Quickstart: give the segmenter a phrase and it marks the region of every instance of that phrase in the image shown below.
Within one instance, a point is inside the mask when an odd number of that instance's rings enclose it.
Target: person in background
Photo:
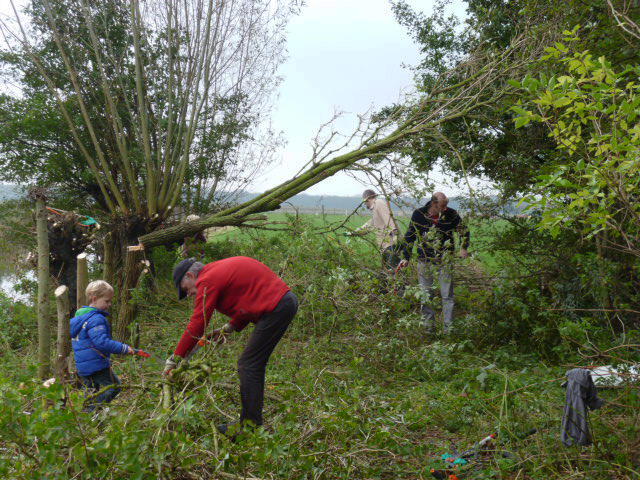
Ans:
[[[243,330],[250,322],[256,325],[248,340],[245,348],[238,361],[238,371],[240,379],[240,394],[242,407],[239,426],[219,425],[217,430],[232,437],[238,429],[247,425],[258,426],[263,424],[263,403],[266,367],[271,354],[288,328],[298,309],[298,300],[287,284],[265,265],[252,258],[239,256],[224,259],[204,265],[192,258],[181,261],[173,270],[173,279],[180,299],[190,296],[195,298],[193,314],[173,354],[167,359],[163,375],[169,375],[177,367],[180,360],[188,356],[202,338],[213,312],[217,310],[230,318],[229,322],[207,337],[222,344],[229,334]]]
[[[76,366],[78,373],[85,388],[94,393],[85,404],[84,410],[90,412],[95,410],[98,406],[111,402],[120,392],[120,381],[111,368],[110,354],[138,354],[145,357],[150,356],[144,352],[135,350],[126,344],[113,340],[111,336],[111,327],[107,319],[114,294],[114,288],[104,280],[97,280],[90,283],[86,289],[86,297],[89,305],[81,307],[70,321],[70,331]]]
[[[443,323],[445,333],[449,333],[452,327],[454,308],[454,292],[453,275],[451,262],[446,260],[446,253],[451,254],[455,252],[455,245],[454,232],[458,231],[462,239],[460,256],[465,259],[468,255],[468,248],[470,240],[470,234],[457,211],[452,208],[448,207],[448,199],[444,193],[436,192],[425,206],[414,210],[402,245],[404,258],[399,262],[399,267],[403,268],[407,266],[411,256],[414,244],[418,239],[418,261],[417,266],[420,286],[425,294],[431,296],[435,275],[438,275],[443,306]],[[435,331],[435,310],[427,303],[423,303],[421,307],[424,324],[429,334]]]
[[[399,231],[398,227],[393,217],[389,202],[386,198],[380,198],[376,192],[370,189],[363,191],[362,197],[366,206],[372,213],[372,217],[364,224],[355,231],[359,233],[364,233],[368,231],[375,232],[377,245],[381,251],[385,268],[389,271],[394,271],[397,266],[400,259],[396,252],[396,247]]]

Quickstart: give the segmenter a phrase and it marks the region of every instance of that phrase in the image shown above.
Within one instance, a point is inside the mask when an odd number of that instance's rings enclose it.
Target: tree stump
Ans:
[[[67,286],[62,285],[55,290],[55,294],[57,307],[57,317],[58,321],[57,338],[56,376],[62,381],[69,379],[69,372],[68,361],[71,350],[70,325],[70,320],[68,315],[69,309],[69,290]]]
[[[86,289],[88,285],[88,270],[87,253],[82,253],[77,256],[77,278],[76,285],[77,283],[76,302],[76,308],[80,308],[87,305],[86,293]]]

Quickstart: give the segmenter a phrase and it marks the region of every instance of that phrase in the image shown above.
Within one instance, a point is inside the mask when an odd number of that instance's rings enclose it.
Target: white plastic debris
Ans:
[[[623,365],[615,367],[608,365],[591,369],[591,375],[595,385],[598,387],[619,386],[626,383],[640,382],[640,365]]]
[[[43,382],[43,386],[46,388],[48,388],[55,383],[56,379],[57,378],[53,377]]]

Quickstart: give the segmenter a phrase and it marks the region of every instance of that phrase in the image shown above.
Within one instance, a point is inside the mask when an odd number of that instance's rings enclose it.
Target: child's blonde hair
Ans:
[[[103,280],[97,280],[89,283],[85,291],[86,297],[88,301],[93,298],[102,298],[106,296],[110,293],[113,293],[114,291],[113,287],[107,282]]]

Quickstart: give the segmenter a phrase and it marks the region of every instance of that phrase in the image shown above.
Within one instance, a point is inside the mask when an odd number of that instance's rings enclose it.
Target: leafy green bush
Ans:
[[[2,292],[0,292],[0,344],[3,351],[22,348],[32,343],[35,334],[33,327],[35,323],[35,316],[33,308],[22,303],[13,301]]]
[[[582,242],[579,234],[569,231],[555,237],[536,227],[540,218],[534,217],[527,219],[518,219],[497,229],[483,248],[491,254],[492,280],[485,288],[472,292],[466,302],[471,308],[459,321],[460,336],[469,340],[472,345],[480,349],[505,347],[522,352],[533,353],[549,359],[567,358],[576,353],[578,346],[588,344],[587,337],[600,342],[601,347],[614,346],[624,340],[624,324],[633,324],[634,312],[622,310],[614,315],[608,315],[606,301],[630,311],[640,298],[638,287],[629,277],[629,269],[627,263],[603,259],[598,255],[596,247],[592,242]],[[587,325],[588,329],[576,337],[575,332]],[[568,328],[575,324],[578,328]]]

